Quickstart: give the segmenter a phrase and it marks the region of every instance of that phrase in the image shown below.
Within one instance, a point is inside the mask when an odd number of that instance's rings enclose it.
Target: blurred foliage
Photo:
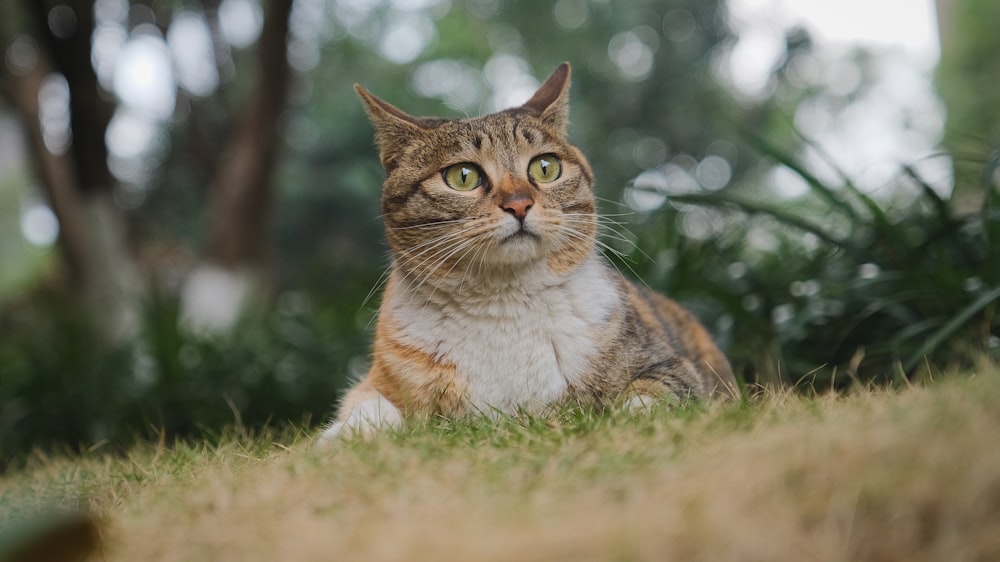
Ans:
[[[1000,293],[1000,195],[987,183],[985,202],[979,213],[956,216],[951,207],[911,166],[900,168],[899,201],[894,206],[876,202],[842,175],[842,182],[831,186],[808,172],[799,162],[763,139],[748,134],[748,141],[765,157],[785,165],[805,179],[811,190],[809,198],[783,203],[732,192],[679,194],[670,198],[666,210],[641,216],[637,248],[662,248],[653,260],[631,256],[640,274],[651,286],[690,304],[715,331],[744,380],[773,385],[800,384],[809,388],[842,388],[857,382],[893,383],[932,373],[947,366],[970,365],[984,350],[1000,357],[1000,319],[996,314]],[[681,236],[672,225],[682,220],[699,220],[701,237]]]
[[[0,331],[9,336],[0,340],[0,364],[4,381],[0,388],[0,469],[33,448],[74,450],[76,446],[117,449],[140,439],[172,439],[185,435],[218,433],[223,427],[320,423],[330,414],[338,391],[343,388],[352,369],[358,374],[365,362],[371,309],[358,309],[369,287],[357,286],[343,291],[342,300],[320,303],[302,292],[283,292],[267,312],[248,314],[230,334],[209,337],[188,333],[179,328],[176,300],[157,295],[146,304],[145,333],[141,341],[109,351],[98,346],[72,303],[54,295],[38,295],[22,307],[9,307],[0,320]]]
[[[22,177],[0,179],[0,261],[3,265],[0,269],[0,302],[10,295],[15,295],[33,283],[44,270],[51,252],[44,248],[40,248],[29,243],[21,233],[21,216],[27,206],[25,200],[30,205],[31,201],[23,192],[23,187],[27,182]]]
[[[299,69],[282,126],[284,152],[270,224],[275,293],[272,305],[250,313],[231,334],[207,338],[178,328],[176,289],[199,246],[212,150],[231,132],[219,126],[220,97],[240,96],[253,76],[236,73],[208,97],[183,96],[154,153],[143,155],[145,184],[120,190],[122,204],[129,208],[134,244],[153,285],[142,341],[110,350],[97,345],[69,294],[43,285],[3,304],[0,320],[0,464],[17,463],[31,449],[119,447],[138,439],[211,433],[226,425],[324,421],[349,376],[364,372],[376,299],[362,304],[387,262],[377,202],[382,175],[368,124],[350,86],[355,81],[412,114],[463,115],[490,111],[492,88],[481,69],[505,63],[542,78],[564,59],[574,63],[571,137],[592,160],[609,229],[608,243],[625,256],[609,255],[618,267],[689,306],[716,336],[738,372],[749,383],[845,388],[855,381],[892,382],[1000,350],[1000,328],[995,313],[1000,283],[1000,227],[995,188],[979,179],[996,173],[997,161],[987,162],[959,188],[986,194],[977,213],[954,214],[951,203],[910,168],[900,168],[895,198],[874,200],[842,175],[838,183],[815,177],[797,157],[805,142],[784,116],[816,91],[798,89],[784,78],[789,62],[812,47],[808,35],[796,29],[787,36],[786,55],[774,70],[775,96],[749,107],[735,103],[709,72],[731,38],[722,2],[692,0],[613,2],[562,0],[540,10],[538,3],[456,0],[448,11],[433,13],[434,39],[416,60],[396,65],[379,53],[379,40],[396,14],[384,2],[354,28],[333,22],[316,43],[318,64]],[[790,169],[810,187],[807,197],[779,200],[762,178],[777,165]],[[418,78],[436,68],[450,79],[473,76],[470,96],[428,91]],[[670,167],[689,181],[686,189],[662,189],[640,181],[642,172]],[[159,13],[185,9],[186,2],[153,2]],[[626,231],[632,232],[632,243],[616,239]],[[656,205],[636,205],[643,194]],[[334,10],[348,3],[320,3]],[[865,54],[853,53],[863,68]]]
[[[319,65],[298,75],[291,96],[293,103],[283,118],[285,149],[272,225],[276,267],[283,286],[298,286],[303,272],[335,269],[342,266],[379,268],[384,260],[378,198],[382,177],[371,128],[351,86],[357,81],[377,95],[414,115],[461,116],[491,111],[490,97],[506,85],[491,83],[481,70],[493,64],[517,80],[523,72],[542,79],[566,59],[574,64],[571,138],[585,151],[598,175],[598,194],[605,199],[618,200],[624,187],[643,168],[659,165],[674,156],[692,154],[699,158],[721,149],[741,171],[750,161],[738,157],[734,144],[722,140],[732,136],[730,122],[738,108],[709,75],[711,58],[729,35],[722,2],[687,0],[632,2],[626,10],[609,2],[564,0],[542,10],[536,4],[480,0],[464,0],[433,21],[437,32],[428,48],[413,62],[395,65],[379,53],[380,39],[398,15],[388,3],[373,2],[375,9],[352,27],[332,18],[329,42],[322,43]],[[153,170],[147,198],[132,211],[138,237],[182,243],[187,252],[196,252],[209,175],[202,164],[206,147],[217,146],[229,131],[212,126],[219,96],[231,96],[248,77],[238,75],[210,98],[180,100],[191,112],[191,118],[171,126],[163,164]],[[436,78],[470,93],[458,99],[446,90],[428,93],[419,78],[437,68]],[[631,76],[612,62],[609,52],[614,44],[629,51],[642,72]],[[579,28],[559,26],[555,13],[560,9],[582,10]],[[648,54],[649,69],[642,66]],[[341,3],[330,3],[334,12]]]

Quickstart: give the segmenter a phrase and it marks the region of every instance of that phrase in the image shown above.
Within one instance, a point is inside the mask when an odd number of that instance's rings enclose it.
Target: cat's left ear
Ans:
[[[411,139],[422,130],[420,119],[412,116],[375,96],[356,83],[353,87],[361,99],[368,115],[376,130],[376,141],[380,149],[380,158],[386,169]]]
[[[552,73],[535,93],[522,107],[533,110],[538,113],[543,122],[565,135],[568,125],[569,101],[569,91],[571,70],[569,62],[564,62]]]

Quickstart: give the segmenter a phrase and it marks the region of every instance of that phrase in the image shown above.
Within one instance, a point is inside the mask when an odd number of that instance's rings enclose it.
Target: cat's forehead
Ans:
[[[474,143],[477,148],[487,144],[533,144],[556,140],[555,135],[550,131],[531,113],[517,109],[513,109],[478,117],[443,121],[442,132],[458,140]]]
[[[463,161],[476,162],[481,166],[494,165],[513,170],[523,168],[523,159],[549,152],[562,154],[568,152],[568,141],[557,131],[547,126],[535,111],[523,108],[514,108],[478,117],[449,119],[443,118],[419,118],[415,123],[419,126],[408,129],[409,134],[391,149],[394,155],[386,169],[389,173],[418,169],[425,171]]]

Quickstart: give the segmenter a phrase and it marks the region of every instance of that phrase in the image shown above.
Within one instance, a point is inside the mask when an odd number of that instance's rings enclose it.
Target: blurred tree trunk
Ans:
[[[266,4],[266,13],[257,51],[258,77],[253,96],[238,118],[229,141],[224,148],[212,182],[206,218],[206,244],[202,261],[191,273],[182,291],[182,312],[185,323],[197,329],[222,330],[231,326],[245,307],[265,292],[268,251],[267,239],[269,208],[271,204],[273,176],[280,145],[278,130],[279,118],[285,106],[291,74],[287,56],[287,37],[293,0],[272,0]]]
[[[936,0],[941,54],[936,79],[937,89],[946,107],[947,117],[943,144],[953,155],[955,182],[954,203],[960,212],[975,212],[981,208],[985,183],[992,182],[995,189],[996,179],[984,177],[984,165],[991,155],[1000,149],[1000,90],[996,86],[1000,78],[1000,35],[996,31],[996,24],[1000,19],[1000,3],[993,0]]]
[[[955,0],[936,0],[935,4],[939,37],[939,44],[943,50],[944,45],[951,40],[951,36],[953,23],[953,17],[955,4]]]
[[[121,341],[132,337],[138,332],[140,286],[135,264],[129,253],[125,217],[113,200],[114,179],[108,167],[105,133],[114,108],[101,91],[91,61],[91,37],[94,24],[93,1],[73,0],[60,4],[73,12],[51,12],[54,3],[40,0],[23,0],[23,22],[38,42],[35,63],[27,72],[15,73],[7,69],[4,76],[5,92],[21,115],[37,173],[60,225],[60,248],[66,262],[74,292],[79,295],[97,333],[112,341]],[[53,73],[62,74],[69,88],[70,129],[72,140],[64,153],[56,153],[45,144],[40,117],[40,92],[44,81]],[[7,28],[0,32],[6,40]]]

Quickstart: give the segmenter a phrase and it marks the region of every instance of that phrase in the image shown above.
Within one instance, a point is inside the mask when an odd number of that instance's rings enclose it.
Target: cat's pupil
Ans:
[[[471,171],[467,168],[463,167],[461,170],[461,180],[463,184],[467,183],[468,179],[468,175],[469,175]]]
[[[543,176],[543,177],[547,177],[549,172],[548,171],[550,165],[548,161],[544,159],[543,158],[540,162],[541,171]]]

